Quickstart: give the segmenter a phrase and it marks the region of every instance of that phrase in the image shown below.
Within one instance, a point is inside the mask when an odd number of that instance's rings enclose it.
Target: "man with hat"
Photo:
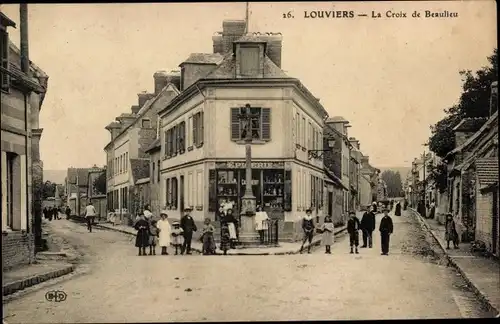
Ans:
[[[311,245],[314,233],[314,227],[315,229],[314,221],[312,217],[312,210],[313,209],[309,208],[306,210],[306,214],[302,220],[302,228],[304,232],[304,236],[302,244],[300,249],[300,253],[302,253],[305,242],[307,241],[309,242],[308,249],[308,253],[311,253],[310,248],[311,250]]]
[[[355,249],[355,253],[358,254],[359,238],[359,231],[361,228],[359,219],[356,217],[356,213],[354,211],[350,211],[349,214],[350,217],[347,223],[347,231],[349,235],[350,245],[350,254],[353,254],[353,246]]]
[[[393,224],[392,219],[388,214],[389,211],[386,207],[383,211],[384,215],[381,220],[380,223],[379,229],[381,236],[381,245],[382,255],[388,255],[389,251],[389,248],[390,236],[393,232]]]
[[[191,244],[193,233],[197,231],[197,228],[193,218],[192,218],[190,214],[193,209],[191,208],[193,207],[188,207],[184,209],[185,213],[185,214],[181,219],[181,225],[180,225],[183,231],[184,240],[181,252],[182,255],[185,251],[187,255],[191,255]]]

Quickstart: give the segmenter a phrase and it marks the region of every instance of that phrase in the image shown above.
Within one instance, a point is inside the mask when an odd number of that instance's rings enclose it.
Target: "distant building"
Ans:
[[[149,182],[150,192],[149,203],[151,208],[151,212],[157,216],[159,216],[161,211],[165,206],[162,206],[161,185],[161,141],[158,137],[146,151],[150,157],[150,173]]]
[[[99,219],[106,219],[107,214],[108,212],[106,200],[106,188],[100,188],[97,184],[98,179],[104,177],[104,181],[106,181],[106,167],[100,168],[94,165],[95,166],[88,171],[87,184],[87,194],[86,192],[87,199],[85,202],[85,207],[91,201],[96,211]]]

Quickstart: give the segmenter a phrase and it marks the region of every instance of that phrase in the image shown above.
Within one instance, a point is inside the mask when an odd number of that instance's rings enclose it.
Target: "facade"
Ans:
[[[163,209],[161,195],[161,143],[160,138],[157,138],[146,152],[150,157],[150,164],[149,199],[149,203],[151,211],[154,215],[160,215],[160,211]]]
[[[67,200],[66,205],[70,207],[71,211],[71,216],[83,216],[84,211],[86,206],[86,202],[88,191],[88,180],[89,172],[91,172],[92,168],[74,168],[70,167],[67,171],[66,184],[65,182]]]
[[[360,142],[353,137],[349,137],[349,141],[351,144],[350,154],[349,173],[349,177],[350,191],[351,193],[349,203],[349,209],[355,211],[360,208],[360,194],[361,196],[360,188],[360,184],[361,178],[360,174],[361,164],[361,160],[362,154],[360,150]]]
[[[349,190],[343,185],[341,179],[336,176],[332,172],[325,168],[325,196],[324,198],[325,206],[324,210],[326,214],[331,216],[335,226],[345,225],[347,220],[347,216],[344,210],[344,192]]]
[[[99,168],[95,165],[91,170],[90,168],[87,179],[87,185],[86,187],[87,191],[86,195],[87,199],[85,206],[90,201],[92,202],[96,210],[99,219],[106,219],[108,211],[106,201],[106,190],[96,185],[96,181],[103,176],[105,180],[106,172],[106,168]]]
[[[214,37],[214,49],[216,53],[193,54],[181,64],[181,93],[160,112],[161,123],[161,180],[162,204],[170,210],[169,217],[179,219],[186,205],[192,207],[194,220],[201,223],[205,217],[216,219],[220,204],[228,201],[233,203],[235,212],[239,213],[245,182],[251,181],[258,204],[263,206],[271,218],[280,219],[285,236],[293,240],[299,233],[298,222],[306,208],[313,207],[315,215],[321,215],[323,204],[323,159],[316,157],[309,159],[307,150],[320,148],[324,123],[327,113],[317,99],[297,80],[286,75],[281,69],[281,36],[243,35],[245,21],[224,21],[222,36]],[[252,179],[245,179],[245,148],[244,139],[248,130],[252,136]],[[247,104],[251,106],[252,119],[249,125],[239,118]]]
[[[28,52],[27,13],[26,5],[21,5],[21,51],[9,39],[8,28],[15,27],[15,23],[2,13],[0,13],[1,69],[1,131],[2,223],[2,270],[33,262],[35,253],[35,246],[41,246],[41,212],[42,208],[41,187],[43,179],[42,163],[40,159],[39,143],[42,131],[39,127],[39,114],[47,88],[48,76],[32,62],[29,61]]]
[[[377,200],[377,194],[376,190],[379,178],[380,170],[370,165],[369,160],[369,156],[362,155],[361,157],[360,180],[360,192],[361,190],[360,199],[360,205],[363,209],[370,205]]]
[[[173,98],[179,94],[180,76],[177,71],[160,71],[153,74],[155,93],[142,92],[138,94],[138,104],[131,107],[131,112],[122,114],[105,127],[111,134],[111,140],[104,148],[107,158],[107,195],[108,207],[114,209],[121,222],[125,224],[130,223],[136,208],[139,208],[133,200],[135,181],[143,178],[140,174],[149,168],[150,156],[145,152],[157,137],[159,126],[158,112],[166,106]]]

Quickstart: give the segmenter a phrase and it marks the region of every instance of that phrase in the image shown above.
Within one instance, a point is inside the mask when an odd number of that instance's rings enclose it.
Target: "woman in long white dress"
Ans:
[[[171,242],[171,226],[167,219],[168,217],[166,211],[161,211],[160,215],[161,219],[157,222],[157,226],[159,230],[159,240],[158,244],[161,248],[162,252],[160,253],[163,255],[168,255],[168,253],[167,249],[169,246]]]
[[[257,211],[255,217],[255,227],[258,233],[259,233],[260,243],[264,245],[264,237],[265,233],[268,229],[268,224],[269,218],[266,212],[264,211],[263,210],[261,206],[257,206]]]

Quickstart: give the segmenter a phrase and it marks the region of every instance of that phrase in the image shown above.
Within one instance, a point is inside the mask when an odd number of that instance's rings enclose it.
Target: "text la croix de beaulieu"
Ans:
[[[458,18],[458,12],[451,12],[446,10],[442,11],[434,11],[428,10],[414,11],[412,15],[404,11],[392,10],[388,10],[386,11],[371,11],[371,18],[406,18],[410,17],[417,18]],[[357,16],[367,17],[368,15],[365,13],[355,13],[355,11],[346,11],[348,10],[337,11],[329,10],[331,11],[319,10],[304,10],[304,18],[313,19],[329,19],[342,18],[353,18]],[[415,15],[415,11],[419,13],[418,15]]]

